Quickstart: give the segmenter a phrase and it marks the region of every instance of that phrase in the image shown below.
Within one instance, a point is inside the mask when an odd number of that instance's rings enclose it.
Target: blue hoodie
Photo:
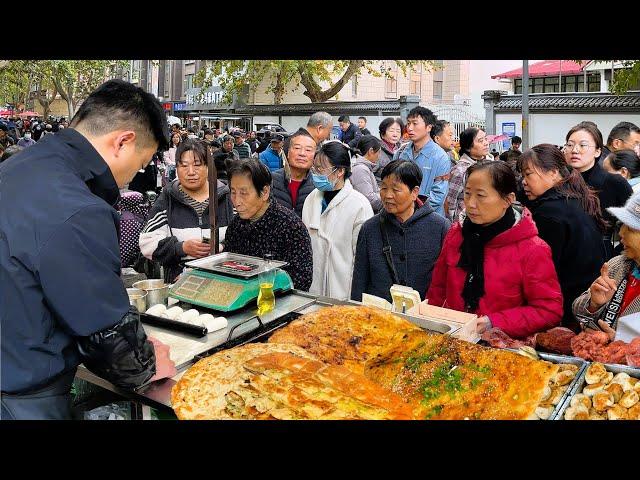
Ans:
[[[277,170],[283,167],[281,157],[272,149],[270,145],[267,149],[260,153],[259,158],[270,170],[272,172]]]

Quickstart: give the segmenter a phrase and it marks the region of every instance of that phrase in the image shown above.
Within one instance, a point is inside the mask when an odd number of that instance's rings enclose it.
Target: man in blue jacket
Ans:
[[[175,367],[168,356],[168,347],[146,337],[137,313],[130,311],[127,293],[121,280],[118,235],[119,216],[113,207],[119,196],[119,189],[129,182],[138,170],[146,166],[157,149],[167,149],[169,140],[165,116],[159,103],[152,95],[124,81],[110,79],[84,101],[68,128],[51,135],[0,165],[0,295],[2,419],[67,419],[71,417],[71,386],[78,364],[83,363],[90,370],[121,388],[130,389],[150,381],[175,375]]]
[[[259,155],[259,159],[269,168],[271,172],[275,171],[283,167],[285,162],[285,158],[283,150],[284,137],[280,134],[275,134],[271,139],[270,146]]]

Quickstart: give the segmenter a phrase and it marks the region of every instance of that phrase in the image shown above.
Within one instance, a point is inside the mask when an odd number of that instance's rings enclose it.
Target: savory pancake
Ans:
[[[291,344],[285,345],[270,343],[253,343],[227,350],[221,351],[194,364],[180,379],[172,389],[171,398],[172,407],[179,419],[226,419],[233,418],[227,411],[227,401],[225,397],[228,393],[244,382],[252,374],[243,368],[244,362],[258,356],[275,352],[285,352],[304,358],[313,359],[312,355],[301,348]]]

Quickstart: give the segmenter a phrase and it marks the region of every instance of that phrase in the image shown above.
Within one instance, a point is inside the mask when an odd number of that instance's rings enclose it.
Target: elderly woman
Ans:
[[[516,181],[513,171],[503,162],[476,163],[468,168],[464,190],[465,218],[460,222],[455,223],[446,236],[427,294],[428,304],[478,314],[478,334],[489,328],[498,327],[512,338],[522,338],[558,325],[562,317],[562,295],[549,246],[540,238],[530,212],[526,208],[521,212],[514,208]]]
[[[608,334],[611,339],[628,341],[640,335],[640,193],[636,193],[626,203],[624,207],[608,208],[608,212],[623,223],[620,232],[621,242],[624,246],[623,254],[611,259],[602,266],[599,277],[591,284],[590,288],[573,302],[573,311],[579,321],[585,324],[597,325]]]
[[[374,215],[369,202],[363,195],[355,190],[348,178],[351,173],[351,148],[339,141],[334,140],[325,143],[315,155],[311,171],[312,179],[316,189],[308,195],[303,206],[302,219],[309,231],[313,249],[313,282],[309,292],[316,294],[345,300],[350,298],[354,260],[358,235],[362,224]]]
[[[209,190],[206,145],[197,140],[188,139],[181,142],[176,152],[177,178],[165,187],[151,209],[148,220],[139,238],[140,250],[146,258],[160,263],[164,268],[164,277],[167,282],[173,282],[183,270],[182,262],[194,258],[201,258],[210,254],[210,244],[203,242],[204,238],[209,236],[210,225],[209,220]],[[229,196],[229,188],[218,180],[217,189],[217,203],[216,207],[218,227],[227,226],[233,215],[233,209]]]
[[[364,223],[358,237],[351,292],[351,299],[361,302],[363,293],[375,295],[391,302],[390,287],[394,284],[409,286],[424,295],[430,284],[432,272],[446,234],[450,226],[450,222],[441,216],[427,203],[423,203],[418,197],[422,176],[421,169],[412,161],[395,160],[388,164],[381,173],[382,181],[380,195],[384,208],[380,213]],[[388,256],[383,250],[387,245],[391,249]]]
[[[379,136],[381,140],[381,146],[380,157],[373,171],[379,184],[381,181],[381,171],[386,165],[392,161],[395,152],[401,145],[400,141],[404,130],[404,126],[400,118],[387,117],[379,124]]]
[[[290,276],[296,289],[308,291],[312,281],[313,267],[313,258],[309,233],[299,217],[291,210],[270,199],[271,174],[267,166],[257,159],[233,161],[228,171],[232,202],[237,212],[237,216],[233,218],[226,232],[225,251],[262,258],[266,254],[272,254],[275,260],[288,262],[288,266],[282,267]]]

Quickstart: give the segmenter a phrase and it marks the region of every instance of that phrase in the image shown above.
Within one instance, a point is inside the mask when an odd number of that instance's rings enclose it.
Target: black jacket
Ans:
[[[347,131],[343,132],[342,138],[342,142],[348,144],[350,147],[355,148],[358,142],[362,136],[361,132],[357,125],[351,123]]]
[[[146,339],[137,315],[131,318],[127,293],[120,277],[120,258],[118,238],[119,215],[112,207],[118,199],[119,189],[107,164],[86,138],[71,127],[42,139],[35,145],[0,164],[0,318],[2,333],[1,382],[2,392],[27,392],[46,386],[62,375],[73,372],[81,362],[111,382],[123,386],[139,385],[155,374],[155,359],[153,347]]]
[[[530,210],[537,227],[539,236],[550,246],[554,263],[563,295],[564,303],[563,325],[573,329],[578,326],[573,316],[571,306],[574,300],[585,291],[600,274],[600,269],[605,261],[605,255],[602,234],[593,218],[586,213],[577,199],[567,198],[553,187],[534,201],[526,201],[525,204]]]
[[[286,178],[283,168],[272,173],[272,198],[282,205],[294,211],[302,219],[302,211],[306,197],[315,189],[310,172],[309,172],[299,188],[295,207],[293,204],[291,196],[288,188],[289,182]]]
[[[203,231],[210,230],[209,213],[209,207],[199,216],[194,208],[187,203],[179,189],[179,179],[175,179],[171,184],[165,186],[149,213],[149,218],[140,236],[139,243],[140,249],[144,256],[164,266],[165,280],[172,283],[183,270],[181,263],[187,258],[183,248],[184,241],[190,239],[203,239]],[[218,179],[217,189],[218,201],[216,212],[218,227],[229,225],[233,216],[233,207],[230,200],[229,187]]]
[[[401,224],[396,217],[383,210],[363,224],[358,237],[352,282],[351,299],[361,302],[363,292],[381,297],[391,301],[390,288],[393,284],[391,270],[383,252],[384,243],[380,226],[380,216],[384,218],[386,229],[399,282],[418,291],[421,297],[424,298],[430,284],[432,272],[440,253],[442,244],[451,224],[449,220],[435,213],[434,209],[427,203],[416,209],[408,220]]]

